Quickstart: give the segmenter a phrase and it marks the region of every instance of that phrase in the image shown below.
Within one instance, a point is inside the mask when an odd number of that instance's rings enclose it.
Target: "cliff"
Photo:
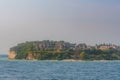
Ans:
[[[8,55],[8,58],[11,59],[15,59],[15,58],[17,54],[15,51],[10,51]]]
[[[8,55],[8,58],[11,59],[17,59],[17,53],[14,51],[10,51]],[[33,54],[33,53],[30,52],[26,54],[28,55],[24,58],[24,57],[21,59],[31,60],[35,60],[35,58]]]
[[[26,55],[26,60],[35,60],[35,58],[32,52],[29,52],[27,56]]]

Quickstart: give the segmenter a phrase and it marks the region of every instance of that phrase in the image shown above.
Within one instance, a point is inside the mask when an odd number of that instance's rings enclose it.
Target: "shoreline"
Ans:
[[[32,60],[18,59],[0,59],[1,60],[15,61],[26,61],[30,62],[28,61],[33,62],[120,62],[120,60],[76,60],[72,59],[68,60],[70,59],[60,60]]]

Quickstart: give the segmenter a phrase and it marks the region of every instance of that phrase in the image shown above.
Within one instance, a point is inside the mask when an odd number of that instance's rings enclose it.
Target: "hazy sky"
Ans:
[[[93,44],[100,43],[112,43],[120,45],[120,0],[0,0],[0,53],[7,53],[9,49],[9,48],[19,43],[27,41],[44,40],[63,40],[67,41],[80,43],[82,42],[93,45]]]

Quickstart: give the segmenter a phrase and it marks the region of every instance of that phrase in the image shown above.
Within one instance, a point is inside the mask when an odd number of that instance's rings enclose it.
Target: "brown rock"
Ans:
[[[34,60],[35,59],[32,52],[29,52],[27,57],[25,58],[28,60]]]
[[[15,59],[15,58],[17,54],[15,51],[10,51],[8,55],[8,58],[11,59]]]

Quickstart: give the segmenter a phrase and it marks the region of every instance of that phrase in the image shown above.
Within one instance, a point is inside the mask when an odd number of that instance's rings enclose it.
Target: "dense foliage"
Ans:
[[[22,43],[17,45],[17,46],[10,48],[10,51],[15,51],[17,53],[16,58],[17,59],[28,59],[26,58],[30,55],[28,54],[32,54],[32,56],[34,59],[41,60],[60,60],[67,59],[84,60],[119,60],[120,58],[120,47],[115,45],[102,44],[94,46],[88,46],[85,44],[73,44],[68,42],[60,41],[53,41],[46,40],[42,41],[34,41]]]

